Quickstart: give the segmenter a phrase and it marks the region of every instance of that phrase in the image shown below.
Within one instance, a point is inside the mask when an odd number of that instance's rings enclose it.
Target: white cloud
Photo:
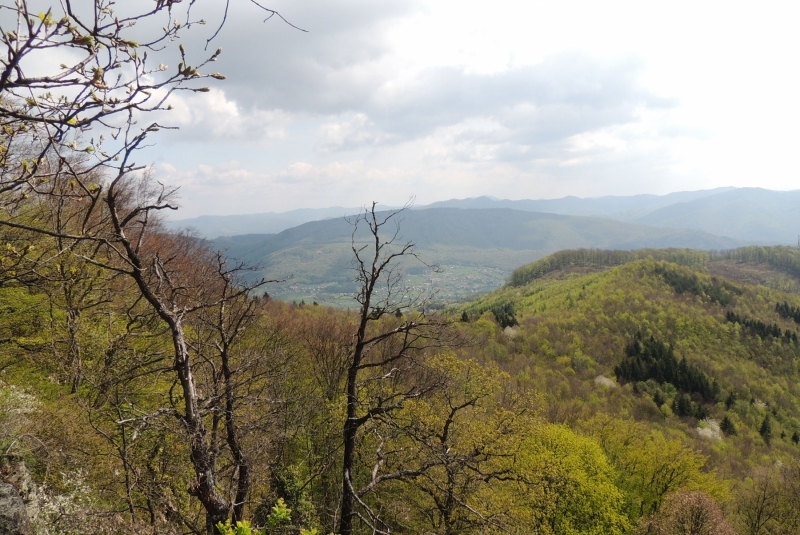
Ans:
[[[249,140],[257,140],[262,145],[268,145],[270,141],[286,138],[286,129],[291,121],[290,115],[280,110],[243,110],[237,101],[228,98],[223,90],[213,87],[208,93],[180,93],[169,99],[173,109],[164,113],[162,120],[164,124],[180,127],[180,132],[173,136],[179,140],[194,142],[200,140],[207,143],[224,144]]]
[[[362,113],[356,113],[351,116],[338,118],[339,120],[324,123],[320,126],[316,146],[318,150],[329,152],[353,149],[365,146],[374,146],[388,140],[390,136],[379,131],[366,114]]]
[[[602,129],[604,130],[583,133],[572,137],[569,141],[570,146],[567,150],[571,152],[584,152],[598,150],[610,150],[619,152],[627,150],[627,141],[614,132],[609,129]]]
[[[199,213],[276,210],[336,204],[357,205],[375,198],[391,204],[401,203],[412,193],[422,202],[485,194],[516,198],[652,193],[728,185],[759,185],[781,189],[795,188],[800,168],[793,155],[800,138],[794,126],[800,121],[800,83],[791,67],[800,37],[791,27],[800,8],[772,1],[755,8],[715,2],[655,4],[628,0],[607,4],[576,0],[545,4],[499,0],[490,7],[454,0],[369,2],[365,0],[323,1],[275,5],[289,20],[311,32],[302,33],[281,23],[262,24],[258,11],[237,6],[215,44],[225,51],[214,68],[229,76],[208,94],[181,94],[169,119],[181,123],[181,132],[164,134],[166,150],[155,158],[164,174],[181,181],[186,206]],[[207,35],[192,38],[196,49]],[[201,15],[214,21],[214,12]]]
[[[205,214],[255,213],[269,211],[280,212],[303,207],[329,206],[340,204],[357,205],[377,199],[386,204],[393,204],[374,186],[388,182],[401,183],[405,175],[404,171],[392,168],[372,168],[357,160],[316,165],[306,162],[295,162],[275,172],[254,171],[244,168],[237,162],[228,162],[213,166],[201,164],[189,169],[180,169],[170,164],[158,165],[156,175],[159,180],[179,187],[182,209],[174,217],[185,218]],[[413,193],[404,188],[400,197],[406,199]]]

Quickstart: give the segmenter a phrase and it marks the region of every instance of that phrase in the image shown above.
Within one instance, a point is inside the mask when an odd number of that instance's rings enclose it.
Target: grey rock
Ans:
[[[36,488],[30,474],[22,461],[15,459],[4,459],[0,465],[0,535],[35,535],[35,531],[31,520],[35,515],[38,509],[38,498]]]

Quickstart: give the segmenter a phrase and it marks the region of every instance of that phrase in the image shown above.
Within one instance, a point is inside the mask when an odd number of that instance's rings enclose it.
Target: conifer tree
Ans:
[[[759,430],[759,434],[760,434],[767,444],[769,445],[772,434],[772,426],[770,417],[767,413],[764,418],[761,425]]]
[[[737,430],[733,422],[727,414],[720,424],[720,429],[727,435],[733,436],[737,434]]]

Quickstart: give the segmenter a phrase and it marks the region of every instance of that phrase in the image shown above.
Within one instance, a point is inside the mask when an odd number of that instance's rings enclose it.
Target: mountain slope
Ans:
[[[753,188],[718,188],[710,190],[674,193],[662,196],[651,195],[617,196],[584,199],[573,197],[549,200],[494,200],[487,197],[446,201],[430,205],[460,208],[488,208],[505,207],[521,210],[574,215],[595,216],[661,227],[691,229],[728,237],[750,244],[772,245],[779,244],[794,244],[800,234],[800,190],[784,192]]]
[[[513,268],[564,248],[601,248],[632,249],[646,247],[688,247],[708,249],[726,249],[739,245],[736,241],[700,232],[659,228],[598,218],[577,217],[502,209],[441,209],[409,210],[401,214],[399,241],[413,241],[424,262],[444,266],[444,273],[431,277],[422,265],[409,265],[410,283],[417,286],[436,283],[440,300],[452,300],[492,289],[501,285]],[[288,299],[301,299],[341,305],[338,295],[351,296],[353,289],[350,270],[352,225],[343,219],[307,223],[274,235],[221,238],[213,242],[214,247],[227,249],[227,256],[263,266],[266,278],[291,279],[268,290],[273,295]],[[366,235],[359,234],[356,239],[364,239]]]
[[[716,194],[712,196],[666,206],[635,219],[639,223],[651,225],[700,230],[718,235],[733,237],[755,244],[794,244],[800,234],[800,190],[784,192],[772,191],[759,188],[741,188]]]
[[[613,196],[594,198],[567,197],[559,199],[533,200],[504,200],[487,197],[456,199],[415,207],[413,211],[446,208],[475,209],[504,209],[575,216],[591,216],[661,227],[698,230],[752,244],[794,244],[800,230],[800,190],[785,192],[772,191],[756,188],[716,188],[716,189],[658,195]],[[328,219],[341,219],[345,216],[360,213],[358,208],[333,207],[322,209],[303,209],[286,212],[227,216],[208,216],[166,222],[170,229],[192,228],[208,239],[235,235],[277,233],[307,222]]]
[[[596,434],[598,423],[609,417],[634,420],[680,438],[710,457],[711,467],[734,478],[745,478],[753,466],[795,461],[800,455],[800,346],[800,296],[768,287],[741,283],[750,274],[730,267],[730,278],[711,275],[703,268],[694,269],[671,262],[655,260],[644,252],[640,257],[610,268],[602,265],[562,266],[519,286],[508,286],[453,309],[452,314],[462,318],[462,329],[473,340],[475,348],[463,348],[461,353],[496,362],[512,376],[515,383],[544,393],[543,406],[547,418]],[[665,359],[649,378],[646,359],[635,362],[637,338],[641,348],[647,344],[674,352],[674,365],[681,370],[667,381],[669,363]],[[627,361],[639,367],[640,378],[631,380],[623,363]],[[555,264],[565,259],[547,257],[538,263]],[[737,260],[739,267],[747,268],[758,263]],[[731,427],[724,432],[718,427],[726,418]],[[697,377],[704,377],[706,387],[698,386]]]
[[[729,278],[745,284],[765,286],[794,293],[800,293],[800,249],[783,246],[772,247],[746,246],[726,251],[706,251],[686,249],[645,249],[629,251],[613,250],[564,250],[532,263],[515,269],[509,279],[508,286],[522,286],[535,280],[566,269],[594,270],[610,268],[647,258],[675,263],[695,269],[702,269],[712,274]]]

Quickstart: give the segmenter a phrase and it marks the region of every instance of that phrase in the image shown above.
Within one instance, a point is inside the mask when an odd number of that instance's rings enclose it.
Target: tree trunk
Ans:
[[[357,369],[356,361],[361,359],[354,359],[348,374],[347,387],[347,417],[343,431],[343,437],[344,441],[342,495],[340,526],[339,535],[351,535],[355,504],[354,487],[352,479],[352,472],[354,464],[357,431],[359,427],[356,414],[357,392],[356,393]]]

